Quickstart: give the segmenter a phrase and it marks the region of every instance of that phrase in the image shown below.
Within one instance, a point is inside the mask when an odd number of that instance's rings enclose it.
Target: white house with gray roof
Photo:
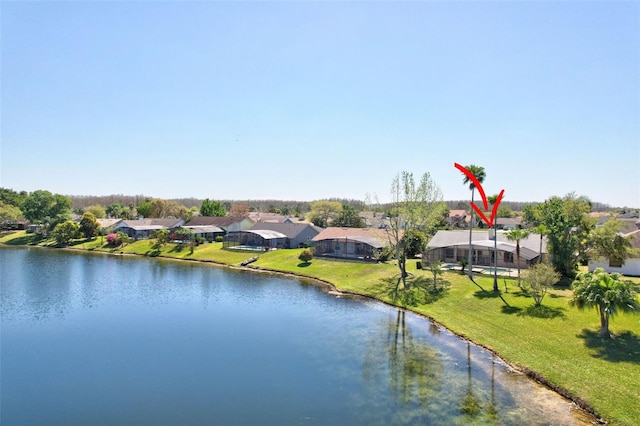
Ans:
[[[427,249],[423,255],[425,262],[430,263],[440,260],[446,263],[456,263],[464,259],[468,259],[469,249],[469,231],[438,231],[427,245]],[[484,231],[474,230],[472,236],[473,264],[483,266],[494,266],[494,249],[495,241],[492,237],[494,231]],[[547,254],[546,240],[538,234],[531,234],[526,238],[520,241],[520,268],[526,268],[540,261],[540,257]],[[517,268],[516,242],[508,240],[503,232],[497,231],[498,267]]]

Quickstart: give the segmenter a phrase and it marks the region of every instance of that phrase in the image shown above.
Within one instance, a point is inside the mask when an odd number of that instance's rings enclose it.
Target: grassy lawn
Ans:
[[[458,273],[445,273],[444,278],[448,284],[445,289],[437,292],[411,290],[412,299],[394,299],[392,290],[399,272],[395,265],[314,259],[308,264],[298,260],[299,250],[281,250],[259,254],[259,259],[250,267],[297,274],[333,283],[338,290],[372,296],[389,303],[407,307],[414,311],[434,319],[452,331],[496,352],[505,360],[542,379],[551,386],[574,398],[585,403],[606,420],[614,424],[632,425],[640,424],[640,315],[620,315],[613,318],[610,329],[617,334],[617,339],[602,339],[597,336],[599,318],[595,310],[582,312],[568,306],[571,291],[564,288],[554,289],[544,298],[542,309],[533,309],[533,299],[517,287],[515,280],[506,280],[509,291],[505,292],[505,281],[500,279],[500,295],[492,292],[492,277],[476,276],[476,284]],[[168,244],[158,253],[151,249],[151,241],[139,241],[115,250],[101,245],[99,239],[90,242],[78,241],[73,247],[80,249],[129,253],[216,262],[236,266],[256,254],[249,252],[235,252],[222,249],[220,243],[200,245],[192,254],[188,246],[181,248],[174,244]],[[429,271],[419,270],[409,261],[412,282],[422,283],[431,288]],[[14,233],[13,236],[0,236],[0,244],[30,244],[23,233]]]

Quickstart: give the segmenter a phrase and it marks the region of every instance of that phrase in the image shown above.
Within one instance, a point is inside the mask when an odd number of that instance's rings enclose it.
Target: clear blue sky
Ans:
[[[505,201],[539,201],[573,192],[613,206],[640,207],[640,2],[513,1],[469,2],[302,2],[1,1],[1,158],[0,186],[29,191],[40,189],[72,195],[142,194],[163,198],[178,198],[315,200],[330,197],[364,199],[367,192],[387,201],[392,179],[399,171],[430,172],[446,199],[469,199],[470,195],[453,163],[482,165],[486,171],[485,190],[491,194],[505,188]]]

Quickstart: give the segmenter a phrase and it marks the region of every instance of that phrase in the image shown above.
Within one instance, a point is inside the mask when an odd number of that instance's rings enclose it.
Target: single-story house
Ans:
[[[150,238],[155,230],[167,229],[171,232],[177,229],[185,223],[185,221],[181,219],[171,219],[149,218],[148,219],[132,220],[123,220],[116,224],[114,228],[114,232],[122,232],[126,234],[131,238],[138,239],[143,239]]]
[[[312,246],[315,251],[315,255],[333,257],[366,260],[373,259],[378,251],[390,244],[387,233],[384,229],[376,228],[356,228],[328,227],[321,232],[312,239]]]
[[[285,235],[287,237],[286,246],[288,248],[297,248],[310,245],[313,238],[322,232],[323,228],[311,224],[301,223],[281,223],[261,222],[256,224],[249,230],[269,230],[278,232]]]
[[[614,273],[614,272],[629,276],[640,276],[640,228],[628,233],[622,234],[623,237],[630,239],[634,251],[634,255],[624,260],[624,262],[619,259],[615,259],[604,257],[597,259],[590,259],[588,263],[588,270],[592,272],[599,267],[602,267],[607,273]]]
[[[210,242],[214,241],[219,236],[224,236],[226,232],[222,228],[215,226],[211,225],[193,226],[183,225],[178,229],[185,229],[189,230],[193,232],[193,237],[198,238],[203,238]],[[178,238],[178,235],[171,235],[172,239]]]
[[[223,247],[225,248],[260,251],[263,251],[287,248],[287,235],[276,231],[263,229],[251,229],[245,231],[229,232],[224,236]]]
[[[428,243],[427,248],[423,256],[425,263],[431,263],[439,260],[448,263],[456,263],[464,259],[468,259],[469,253],[469,231],[438,231]],[[483,266],[494,266],[494,246],[496,242],[493,237],[494,231],[473,230],[472,236],[473,264]],[[546,240],[538,234],[531,234],[526,238],[520,241],[520,268],[526,268],[540,261],[540,257],[547,253]],[[498,267],[517,268],[516,242],[508,240],[503,232],[497,232]]]
[[[193,219],[184,225],[189,226],[214,226],[223,229],[225,233],[244,231],[249,229],[256,223],[248,217],[238,217],[226,216],[220,217],[200,216]]]

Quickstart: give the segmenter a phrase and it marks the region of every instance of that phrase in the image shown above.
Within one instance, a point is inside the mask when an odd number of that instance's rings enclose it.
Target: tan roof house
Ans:
[[[376,228],[354,228],[330,227],[325,229],[312,239],[312,245],[315,250],[315,255],[320,256],[366,260],[370,260],[374,258],[377,251],[389,245],[389,241],[387,233],[384,229]]]

